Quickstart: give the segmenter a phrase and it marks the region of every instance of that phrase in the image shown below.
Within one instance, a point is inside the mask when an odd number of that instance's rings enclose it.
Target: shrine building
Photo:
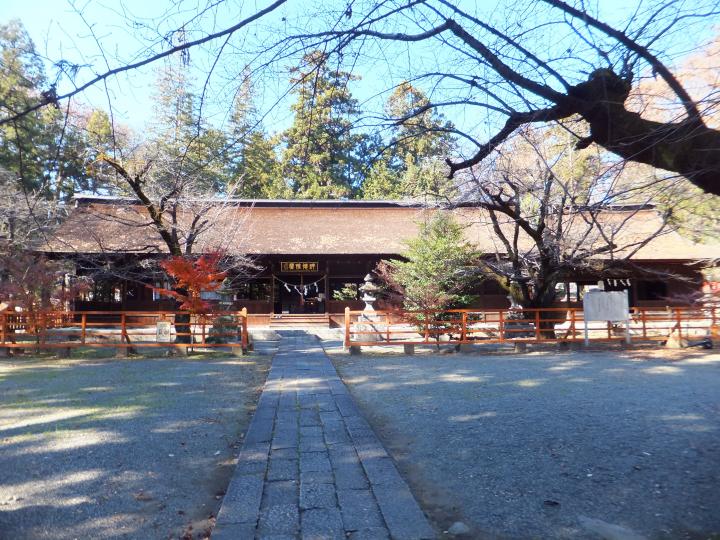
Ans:
[[[393,201],[333,200],[222,200],[200,212],[208,223],[195,238],[188,238],[187,215],[178,220],[177,232],[182,243],[193,242],[193,253],[221,250],[244,261],[230,278],[231,297],[222,299],[233,309],[247,308],[253,324],[268,324],[272,319],[314,316],[339,323],[345,308],[361,309],[359,286],[380,260],[401,257],[407,241],[418,236],[419,224],[437,209]],[[137,200],[112,197],[78,197],[70,214],[43,250],[49,256],[73,261],[78,275],[93,274],[93,289],[75,301],[74,310],[120,311],[172,309],[173,301],[157,295],[152,287],[165,285],[145,261],[167,257],[168,250]],[[585,290],[603,279],[608,290],[628,289],[631,306],[661,307],[702,288],[701,268],[720,253],[717,249],[691,242],[673,230],[654,238],[633,253],[630,265],[599,274],[567,275],[558,287],[558,305],[578,306]],[[661,217],[653,207],[625,207],[603,212],[606,219],[625,225],[618,235],[629,245],[635,245],[658,229]],[[465,207],[451,210],[457,222],[464,226],[466,239],[487,256],[503,255],[502,247],[484,210]],[[475,286],[476,308],[507,308],[507,293],[496,283],[486,279]]]

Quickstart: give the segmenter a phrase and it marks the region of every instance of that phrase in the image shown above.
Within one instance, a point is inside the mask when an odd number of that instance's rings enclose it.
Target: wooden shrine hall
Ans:
[[[193,253],[221,250],[244,261],[231,279],[225,295],[210,294],[210,298],[232,309],[246,307],[254,324],[266,324],[279,318],[319,319],[339,322],[345,308],[362,309],[359,287],[381,259],[398,258],[405,250],[407,241],[418,235],[418,224],[438,210],[394,201],[326,200],[220,200],[204,212],[208,225],[194,240]],[[77,197],[71,213],[42,251],[50,256],[73,261],[78,275],[93,275],[93,289],[74,302],[76,310],[144,310],[171,309],[172,301],[157,295],[152,286],[165,286],[151,260],[166,257],[168,250],[149,221],[145,209],[132,199],[111,197]],[[629,288],[632,306],[664,306],[668,297],[698,290],[702,283],[698,262],[707,259],[707,247],[690,242],[674,231],[653,239],[633,256],[634,265],[682,274],[684,280],[666,280],[624,272],[608,277],[608,285]],[[465,237],[483,253],[496,256],[498,243],[487,215],[477,208],[459,208],[452,210],[456,220],[465,226]],[[641,237],[657,230],[659,215],[651,208],[618,209],[610,218],[622,222],[632,212],[627,234]],[[585,288],[598,282],[598,275],[568,276],[557,296],[559,305],[578,305]],[[504,290],[489,279],[477,285],[477,308],[506,308],[509,304]],[[182,237],[184,222],[180,218],[177,229]]]

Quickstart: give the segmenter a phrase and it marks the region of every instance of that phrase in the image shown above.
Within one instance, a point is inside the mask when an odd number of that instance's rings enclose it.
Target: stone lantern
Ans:
[[[377,299],[376,293],[381,289],[374,283],[372,274],[368,273],[364,278],[364,284],[358,288],[364,293],[361,300],[365,302],[364,313],[374,313],[375,311],[373,304]]]
[[[377,293],[382,289],[374,283],[374,276],[369,272],[364,278],[364,284],[358,288],[363,294],[361,300],[365,302],[365,307],[358,319],[359,324],[358,330],[371,333],[361,335],[363,341],[383,341],[383,332],[388,329],[379,325],[379,317],[376,313],[373,305],[377,298]]]

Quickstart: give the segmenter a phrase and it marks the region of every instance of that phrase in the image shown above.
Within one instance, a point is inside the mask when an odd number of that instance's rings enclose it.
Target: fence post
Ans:
[[[83,312],[81,319],[81,343],[84,344],[86,343],[86,332],[87,314]]]
[[[571,308],[570,311],[571,318],[570,333],[571,339],[573,340],[575,339],[576,331],[576,312],[574,308]]]
[[[540,309],[536,308],[535,313],[535,337],[537,342],[541,342],[540,327]]]
[[[501,310],[498,311],[499,316],[499,320],[500,342],[504,342],[506,338],[504,326],[505,325],[504,316],[504,312]]]
[[[646,324],[647,320],[646,317],[647,313],[645,308],[641,308],[641,315],[642,325],[643,339],[647,339],[647,329]]]
[[[386,326],[386,341],[389,345],[390,343],[390,336],[391,338],[390,329],[390,317],[389,313],[385,312]]]
[[[242,323],[242,329],[241,344],[243,350],[247,350],[249,345],[248,326],[247,308],[243,307],[241,311]]]
[[[345,328],[344,337],[344,349],[348,349],[350,346],[350,308],[346,305],[344,312],[344,330]]]
[[[462,323],[461,332],[461,342],[465,342],[467,339],[467,312],[463,310],[462,315],[462,320],[461,325]]]
[[[127,334],[126,320],[126,316],[125,312],[121,312],[121,326],[120,343],[115,356],[120,358],[129,356],[129,346],[130,344],[129,337]],[[123,346],[123,340],[127,340],[127,346]]]

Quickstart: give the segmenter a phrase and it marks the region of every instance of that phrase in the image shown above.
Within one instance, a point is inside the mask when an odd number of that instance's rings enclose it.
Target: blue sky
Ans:
[[[95,70],[103,70],[105,62],[94,38],[102,42],[104,51],[123,59],[137,58],[152,35],[159,41],[167,28],[157,28],[155,21],[169,14],[171,22],[188,16],[172,2],[157,0],[78,0],[72,3],[65,0],[0,0],[0,17],[4,20],[19,18],[27,28],[40,53],[54,59],[62,57],[82,63],[92,63]],[[108,80],[108,90],[112,97],[114,109],[120,120],[141,131],[151,115],[153,87],[159,64]],[[353,84],[353,93],[360,101],[377,110],[384,97],[377,94],[388,88],[388,82],[399,82],[407,74],[397,66],[406,65],[408,70],[413,63],[409,49],[402,45],[389,50],[395,58],[367,58],[356,66],[364,80]],[[288,69],[293,62],[289,59],[278,63],[274,71],[265,72],[261,80],[256,80],[260,108],[270,111],[264,122],[268,131],[275,132],[284,128],[290,121],[287,98],[279,106],[271,108],[272,104],[283,96],[287,87]],[[290,1],[268,20],[253,28],[252,33],[238,36],[235,46],[241,48],[245,39],[253,43],[276,37],[269,26],[301,24],[308,2]],[[206,110],[212,123],[219,124],[225,119],[235,86],[233,74],[223,65],[217,67]],[[259,0],[245,2],[225,1],[216,18],[203,23],[203,30],[222,28],[268,4]],[[599,5],[600,15],[609,22],[621,20],[636,7],[636,3],[619,0],[603,0]],[[191,62],[195,69],[197,83],[201,85],[210,65],[209,50],[198,49],[191,52]],[[694,45],[710,36],[708,28],[693,35],[674,36],[671,43],[681,51],[692,50]],[[461,2],[465,8],[478,8],[489,16],[495,16],[510,3],[483,0]],[[82,100],[90,107],[107,108],[107,98],[104,86],[99,85],[83,94]],[[457,124],[480,121],[466,118],[464,109],[453,109],[447,115]],[[121,16],[125,12],[146,25],[135,28],[128,26]],[[441,52],[426,50],[426,55],[442,62]],[[233,65],[236,70],[247,59],[239,55]],[[194,0],[182,5],[194,7],[205,2],[200,0]],[[118,62],[110,57],[109,62],[113,67]],[[78,12],[84,13],[86,23]]]

